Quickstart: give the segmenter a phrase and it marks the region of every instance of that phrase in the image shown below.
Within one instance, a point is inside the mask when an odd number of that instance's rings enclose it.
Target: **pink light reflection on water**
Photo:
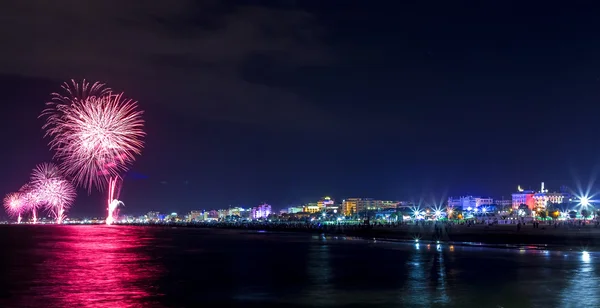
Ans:
[[[38,268],[36,278],[30,291],[31,295],[28,303],[33,304],[43,303],[47,307],[161,307],[157,300],[161,296],[154,285],[163,271],[162,267],[152,260],[145,250],[152,238],[147,237],[143,228],[138,228],[95,226],[53,226],[53,229],[61,229],[51,235],[54,242],[49,241],[42,244],[39,251],[45,260]]]

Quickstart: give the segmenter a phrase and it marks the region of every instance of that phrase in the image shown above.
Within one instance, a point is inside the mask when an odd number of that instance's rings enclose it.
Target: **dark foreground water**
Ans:
[[[600,307],[600,256],[574,251],[505,250],[501,249],[390,243],[309,235],[252,233],[190,229],[170,229],[112,226],[0,226],[0,307],[308,307],[312,306],[355,307]]]

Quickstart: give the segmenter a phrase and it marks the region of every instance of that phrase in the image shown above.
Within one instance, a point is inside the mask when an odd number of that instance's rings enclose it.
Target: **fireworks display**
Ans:
[[[23,206],[26,211],[30,211],[32,215],[32,220],[34,224],[37,223],[37,216],[38,210],[41,204],[40,193],[30,184],[25,184],[18,190],[21,195],[21,199],[23,203]]]
[[[90,192],[94,187],[100,190],[108,189],[108,199],[106,204],[108,213],[106,223],[111,225],[116,218],[118,207],[124,204],[118,200],[122,181],[121,174],[127,171],[137,155],[141,155],[145,133],[143,129],[142,111],[138,109],[137,102],[124,97],[123,93],[115,93],[103,83],[75,82],[62,84],[62,93],[51,93],[52,98],[40,116],[47,120],[43,127],[46,137],[50,137],[49,147],[56,152],[54,158],[60,161],[60,166],[50,163],[39,164],[32,172],[30,182],[21,187],[19,191],[5,196],[4,205],[6,212],[20,223],[24,213],[31,212],[33,224],[38,221],[38,211],[45,208],[59,224],[64,220],[67,211],[73,203],[76,195],[75,185],[85,188]]]
[[[45,209],[54,217],[57,224],[61,224],[66,216],[66,212],[72,204],[76,196],[76,192],[72,183],[63,177],[61,171],[55,164],[49,163],[44,163],[37,166],[32,172],[30,182],[22,186],[18,192],[6,195],[4,202],[4,206],[9,216],[16,217],[19,224],[23,214],[30,212],[32,217],[32,223],[37,223],[39,209]]]
[[[62,223],[62,222],[66,216],[66,211],[72,204],[76,196],[76,192],[73,185],[61,175],[61,170],[55,164],[49,163],[45,163],[37,166],[32,172],[30,185],[37,193],[40,202],[52,215],[58,224]]]
[[[141,117],[144,112],[138,109],[137,102],[124,98],[123,93],[116,94],[100,83],[89,84],[85,82],[78,84],[72,80],[72,84],[63,84],[64,94],[56,93],[52,94],[52,101],[47,103],[47,107],[42,113],[42,117],[46,117],[46,123],[43,127],[46,131],[46,135],[51,138],[49,145],[55,152],[55,158],[62,162],[61,166],[67,176],[72,179],[77,185],[86,188],[90,192],[93,186],[103,191],[108,186],[107,214],[107,224],[111,224],[114,220],[116,202],[119,192],[120,174],[128,170],[130,165],[141,152],[143,145],[142,139],[145,135],[143,128],[144,122]]]
[[[9,216],[17,218],[17,222],[20,223],[22,218],[21,214],[25,211],[24,204],[22,198],[22,194],[17,192],[18,193],[10,193],[4,198],[3,203],[6,211]]]

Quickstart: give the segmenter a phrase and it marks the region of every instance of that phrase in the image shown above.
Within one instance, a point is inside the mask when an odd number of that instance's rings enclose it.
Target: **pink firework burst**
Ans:
[[[91,86],[78,86],[74,82],[74,86],[63,86],[68,95],[53,94],[53,100],[47,104],[47,108],[41,114],[47,118],[46,124],[42,127],[46,130],[46,135],[51,137],[50,148],[56,151],[55,157],[62,161],[61,166],[67,176],[73,178],[77,185],[86,188],[90,192],[93,186],[102,190],[109,186],[109,198],[107,206],[111,204],[114,199],[118,198],[118,182],[121,173],[127,171],[137,155],[141,154],[145,134],[143,130],[144,122],[142,118],[143,111],[139,110],[137,102],[124,98],[123,94],[115,94],[105,88],[103,84],[96,83]],[[107,222],[112,222],[112,211],[109,210]],[[75,89],[82,88],[89,89],[81,93]]]
[[[66,212],[70,207],[75,199],[76,193],[74,186],[61,175],[61,170],[55,164],[49,163],[45,163],[37,165],[31,175],[31,180],[30,184],[37,193],[41,204],[45,206],[48,211],[53,215],[56,220],[56,223],[60,224],[66,216]]]
[[[22,194],[17,192],[18,193],[10,193],[6,195],[3,201],[4,206],[7,213],[10,217],[16,217],[19,224],[21,221],[21,215],[25,209],[24,203],[22,199]]]
[[[104,83],[96,82],[92,84],[88,82],[84,79],[79,85],[75,80],[71,80],[70,83],[64,82],[61,87],[63,90],[63,94],[56,92],[51,94],[52,96],[52,101],[47,103],[49,105],[70,105],[74,101],[81,101],[93,97],[100,97],[107,95],[111,92],[110,88],[106,87]]]
[[[32,219],[34,224],[37,223],[37,214],[38,210],[41,205],[41,200],[39,192],[30,184],[24,184],[19,190],[25,211],[32,211]]]

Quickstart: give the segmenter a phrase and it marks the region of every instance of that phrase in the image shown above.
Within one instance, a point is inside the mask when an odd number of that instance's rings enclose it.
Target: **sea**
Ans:
[[[537,247],[514,249],[441,243],[403,242],[319,235],[235,230],[219,230],[167,227],[40,225],[0,225],[0,307],[284,307],[600,307],[600,256],[595,252],[586,252],[584,247],[567,250],[544,250]]]

